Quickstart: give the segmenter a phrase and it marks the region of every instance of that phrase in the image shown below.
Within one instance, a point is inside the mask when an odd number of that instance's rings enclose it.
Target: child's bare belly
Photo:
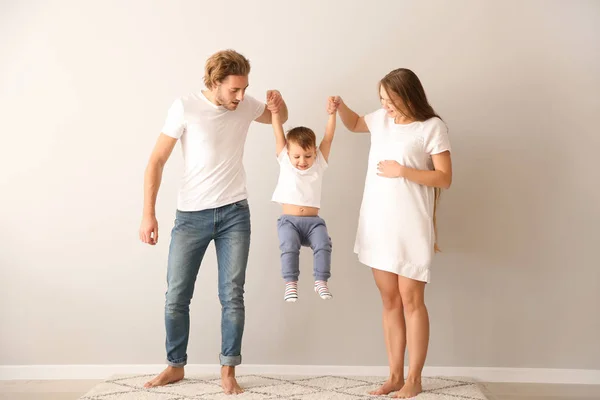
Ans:
[[[303,206],[294,205],[290,204],[283,204],[282,208],[283,214],[297,216],[318,216],[319,208]]]

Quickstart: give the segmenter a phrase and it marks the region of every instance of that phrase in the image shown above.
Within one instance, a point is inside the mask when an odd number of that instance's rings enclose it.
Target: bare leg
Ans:
[[[413,280],[402,276],[398,276],[398,282],[399,286],[406,319],[408,346],[409,362],[409,372],[404,386],[397,395],[398,398],[411,398],[422,392],[422,373],[426,358],[428,348],[429,336],[429,321],[428,312],[424,302],[425,282]]]
[[[398,284],[398,275],[388,272],[375,269],[372,269],[376,283],[381,295],[383,306],[383,327],[389,366],[390,368],[390,375],[388,379],[381,387],[369,393],[373,395],[386,395],[392,392],[400,390],[404,384],[404,356],[406,348],[406,330],[403,311],[403,307]]]
[[[235,377],[235,367],[231,366],[221,366],[221,382],[223,390],[225,394],[239,394],[243,393],[243,389],[239,385]]]
[[[157,376],[151,380],[145,383],[144,387],[148,388],[167,385],[173,383],[180,381],[184,378],[184,367],[175,367],[169,366]]]

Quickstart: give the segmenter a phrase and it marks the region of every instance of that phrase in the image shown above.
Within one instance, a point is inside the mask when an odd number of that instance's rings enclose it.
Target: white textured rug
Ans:
[[[385,380],[381,377],[297,376],[253,375],[239,375],[238,382],[246,392],[236,396],[229,396],[222,393],[218,376],[190,376],[178,383],[164,387],[149,389],[143,388],[143,384],[154,375],[117,376],[97,386],[79,400],[138,400],[217,400],[222,399],[237,400],[274,399],[301,400],[345,400],[387,398],[384,396],[369,396],[368,391],[375,389]],[[440,377],[434,378],[423,377],[424,392],[415,398],[419,400],[487,400],[475,383],[469,379]]]

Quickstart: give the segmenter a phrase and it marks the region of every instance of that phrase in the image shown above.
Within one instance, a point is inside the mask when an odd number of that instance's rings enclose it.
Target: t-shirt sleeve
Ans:
[[[263,113],[266,106],[264,103],[258,100],[251,96],[247,95],[243,101],[248,102],[248,108],[250,115],[251,119],[254,120],[261,116]]]
[[[383,126],[385,117],[385,113],[386,113],[384,109],[379,109],[366,115],[363,117],[368,128],[370,133],[376,133],[381,130]]]
[[[178,139],[181,137],[185,130],[184,108],[181,99],[179,99],[174,101],[168,111],[167,116],[162,129],[161,132],[173,138]]]
[[[319,149],[317,151],[317,162],[318,162],[321,169],[324,170],[328,168],[328,163],[323,155]]]
[[[279,164],[283,164],[282,163],[287,155],[287,148],[285,145],[277,157],[277,162],[278,160]]]
[[[448,135],[448,130],[446,125],[443,121],[438,118],[435,118],[430,127],[426,136],[425,141],[425,152],[431,155],[438,154],[447,151],[451,151],[451,147]]]

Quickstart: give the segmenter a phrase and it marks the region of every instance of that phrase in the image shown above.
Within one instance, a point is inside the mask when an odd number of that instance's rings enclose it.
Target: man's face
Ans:
[[[215,99],[218,104],[230,111],[235,111],[240,103],[244,99],[245,91],[248,86],[248,76],[229,75],[222,82],[217,85],[215,96]]]

